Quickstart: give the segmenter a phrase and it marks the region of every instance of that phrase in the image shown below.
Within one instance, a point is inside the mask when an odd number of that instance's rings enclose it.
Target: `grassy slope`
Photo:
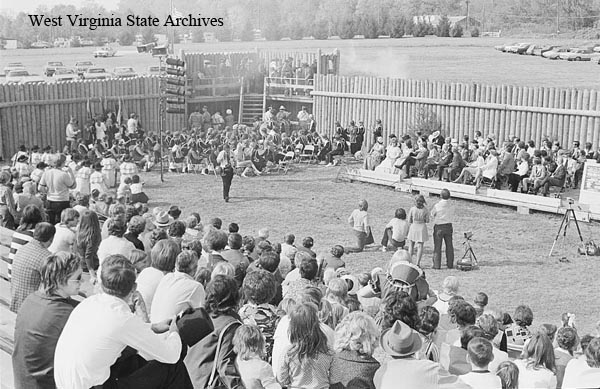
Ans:
[[[535,313],[534,326],[547,322],[559,324],[561,313],[569,311],[577,314],[580,329],[589,333],[600,318],[597,311],[598,282],[600,275],[598,257],[587,258],[576,254],[577,236],[573,225],[569,230],[564,248],[560,239],[552,259],[547,256],[560,224],[560,217],[546,214],[519,215],[511,208],[489,206],[469,201],[457,200],[458,220],[455,226],[456,257],[462,256],[462,233],[469,230],[474,232],[473,248],[481,264],[480,271],[464,272],[453,270],[431,271],[432,240],[426,243],[423,263],[432,288],[438,289],[446,275],[457,275],[461,281],[461,294],[471,302],[476,292],[483,291],[490,297],[490,305],[512,312],[517,305],[523,303],[530,305]],[[144,177],[152,206],[165,206],[176,204],[183,208],[183,214],[199,210],[205,223],[212,217],[222,217],[225,226],[231,222],[239,222],[242,234],[256,235],[259,228],[268,227],[271,232],[271,242],[281,241],[285,233],[295,233],[298,242],[305,236],[314,236],[317,252],[326,250],[335,244],[350,245],[354,242],[346,219],[360,198],[368,198],[376,242],[380,239],[383,227],[392,216],[396,207],[409,208],[414,203],[410,195],[374,185],[356,183],[334,182],[339,168],[309,167],[303,166],[286,175],[274,175],[257,178],[235,178],[232,187],[232,201],[226,205],[221,198],[221,180],[213,176],[165,174],[166,183],[161,184],[156,172]],[[367,252],[345,256],[348,268],[353,272],[368,271],[376,266],[384,266],[392,255],[373,249]],[[600,229],[597,224],[580,223],[584,240],[599,236]],[[565,254],[572,263],[559,263],[558,258]],[[432,196],[427,203],[430,208],[438,199]]]

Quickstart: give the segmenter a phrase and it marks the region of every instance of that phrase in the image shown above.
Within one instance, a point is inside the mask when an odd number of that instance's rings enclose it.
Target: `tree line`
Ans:
[[[451,28],[446,16],[467,16],[467,2],[463,0],[304,0],[300,2],[293,0],[172,0],[176,11],[185,15],[189,13],[206,17],[224,17],[224,27],[212,28],[191,28],[179,27],[175,29],[176,40],[184,34],[189,34],[195,42],[201,42],[204,31],[212,31],[220,41],[251,40],[255,29],[259,29],[266,40],[278,40],[285,37],[299,39],[309,36],[322,40],[335,35],[345,40],[359,34],[369,39],[383,35],[398,38],[406,35],[421,36],[429,35],[448,36],[460,36],[465,32],[459,27]],[[557,15],[561,31],[600,26],[600,0],[469,0],[469,15],[483,23],[482,29],[491,31],[504,30],[526,26],[533,31],[554,28]],[[103,28],[93,31],[83,27],[32,27],[26,13],[21,12],[13,16],[0,15],[0,37],[18,37],[25,46],[37,40],[51,41],[59,37],[67,38],[75,36],[94,40],[96,44],[117,40],[123,45],[129,45],[134,42],[136,34],[142,34],[147,42],[153,39],[154,34],[167,32],[165,27],[142,27],[135,29],[128,27]],[[103,15],[124,17],[128,14],[157,16],[163,19],[170,13],[169,2],[160,0],[150,0],[134,3],[122,0],[116,10],[108,10],[94,0],[86,0],[80,8],[73,5],[56,5],[52,7],[41,7],[35,11],[39,14],[60,15],[80,13],[91,16]],[[420,15],[444,15],[439,25],[435,27],[425,22],[413,23],[413,17]],[[477,35],[480,30],[474,29],[470,34]]]

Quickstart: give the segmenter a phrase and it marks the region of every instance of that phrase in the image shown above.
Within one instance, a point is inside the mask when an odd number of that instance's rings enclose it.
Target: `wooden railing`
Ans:
[[[293,78],[275,77],[265,77],[264,82],[264,92],[265,96],[282,95],[289,96],[298,95],[311,96],[311,92],[314,88],[314,79],[306,79],[297,77]]]
[[[202,78],[194,79],[191,86],[191,98],[206,97],[213,96],[211,97],[222,96],[239,96],[243,82],[243,77],[219,77],[217,78]]]

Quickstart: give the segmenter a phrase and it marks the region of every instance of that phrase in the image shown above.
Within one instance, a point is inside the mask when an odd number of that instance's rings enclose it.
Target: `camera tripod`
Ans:
[[[569,203],[569,209],[567,209],[562,219],[560,226],[549,253],[549,257],[552,255],[553,251],[562,231],[563,237],[563,247],[566,238],[567,232],[571,219],[573,220],[577,229],[578,235],[583,246],[584,242],[581,232],[576,216],[575,211],[572,207],[572,203]],[[587,257],[587,250],[586,255]]]
[[[462,245],[465,246],[465,251],[461,259],[457,262],[456,267],[460,270],[470,270],[478,268],[478,262],[475,254],[470,244],[471,238],[465,236],[465,240]]]

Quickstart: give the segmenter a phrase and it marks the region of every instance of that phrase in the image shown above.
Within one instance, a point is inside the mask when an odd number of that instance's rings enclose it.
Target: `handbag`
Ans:
[[[221,349],[223,338],[229,328],[237,324],[242,325],[238,320],[234,320],[227,324],[220,333],[218,338],[216,350],[211,373],[210,377],[208,382],[207,389],[228,389],[227,385],[223,383],[220,377],[217,372],[217,367],[219,362],[219,356]],[[237,386],[238,389],[244,388],[242,386]]]
[[[369,233],[365,241],[365,245],[369,245],[374,243],[374,239],[371,228],[370,230],[369,228]]]
[[[579,248],[578,249],[579,254],[581,255],[596,256],[600,256],[600,246],[598,246],[593,240],[589,240],[591,241],[586,242],[583,249]]]

